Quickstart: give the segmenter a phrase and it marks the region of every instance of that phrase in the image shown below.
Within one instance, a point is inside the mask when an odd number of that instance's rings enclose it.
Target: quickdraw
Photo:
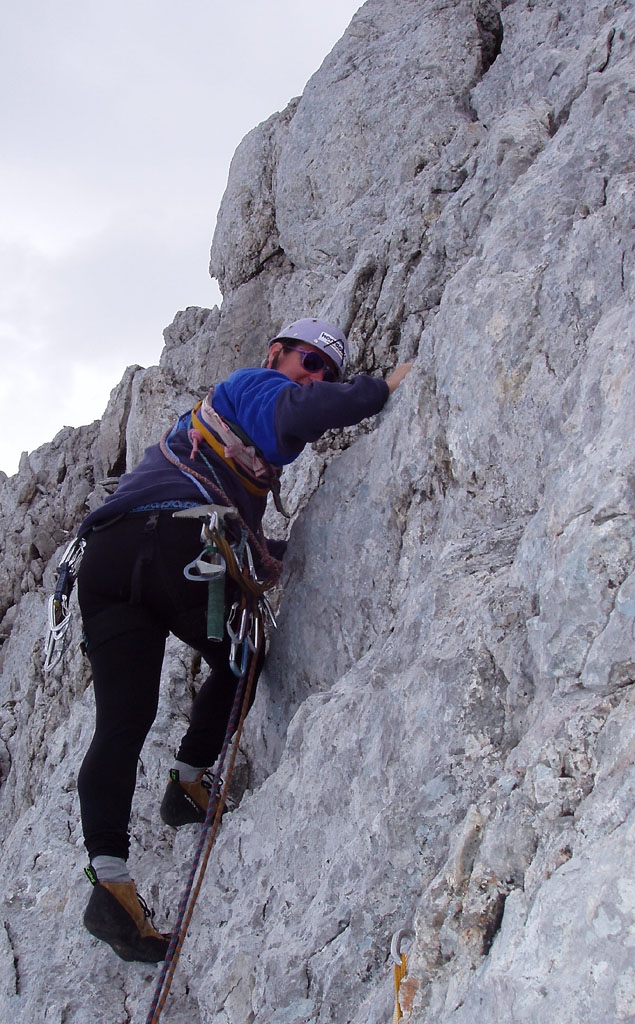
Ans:
[[[56,571],[56,583],[55,590],[48,603],[48,627],[45,642],[45,658],[43,668],[44,672],[49,672],[61,661],[65,647],[65,638],[71,619],[69,604],[71,595],[85,548],[85,540],[76,538],[66,548]]]

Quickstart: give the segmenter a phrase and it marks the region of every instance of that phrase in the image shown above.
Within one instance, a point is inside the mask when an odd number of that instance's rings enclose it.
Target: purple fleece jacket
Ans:
[[[301,386],[275,370],[246,369],[237,371],[214,388],[213,406],[224,419],[239,427],[270,462],[281,467],[297,458],[306,444],[315,441],[331,428],[355,424],[381,411],[390,393],[384,379],[367,376],[356,376],[346,383],[314,382]],[[79,536],[129,512],[154,507],[185,507],[196,504],[219,502],[212,492],[207,495],[205,486],[168,461],[157,444],[148,448],[139,464],[129,473],[123,475],[115,492],[107,498],[103,505],[89,514],[80,527]],[[229,467],[204,441],[194,461],[190,462],[192,447],[188,436],[191,420],[189,411],[176,422],[169,436],[169,446],[175,456],[209,481],[212,487],[218,483],[252,530],[258,531],[267,501],[249,493]]]

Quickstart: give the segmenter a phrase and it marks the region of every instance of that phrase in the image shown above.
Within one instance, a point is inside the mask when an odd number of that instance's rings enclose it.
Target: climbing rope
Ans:
[[[165,1005],[203,880],[213,845],[217,836],[232,777],[240,739],[254,684],[261,641],[252,652],[248,669],[239,680],[233,705],[219,760],[217,777],[224,779],[217,803],[211,797],[186,887],[179,905],[177,919],[168,950],[166,954],[145,1024],[156,1024]],[[231,744],[226,771],[225,762]]]

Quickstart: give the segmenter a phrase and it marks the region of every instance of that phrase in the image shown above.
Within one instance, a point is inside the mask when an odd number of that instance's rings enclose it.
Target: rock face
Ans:
[[[349,331],[356,369],[378,374],[411,357],[415,367],[377,420],[323,440],[284,473],[286,498],[293,515],[279,625],[243,742],[238,807],[225,817],[163,1017],[174,1024],[381,1024],[394,1013],[390,936],[405,924],[414,931],[400,997],[405,1020],[423,1024],[553,1020],[568,1024],[635,1021],[634,727],[635,253],[635,10],[621,0],[520,0],[499,6],[492,0],[368,0],[300,98],[249,134],[235,154],[212,248],[211,270],[224,288],[221,310],[186,310],[167,330],[160,368],[128,370],[101,423],[62,434],[22,461],[18,475],[0,484],[4,568],[0,589],[2,622],[0,1019],[86,1024],[146,1019],[155,972],[119,961],[80,927],[87,897],[74,781],[93,723],[89,672],[74,639],[63,666],[42,678],[44,604],[62,546],[82,518],[173,416],[222,373],[260,360],[264,343],[285,321],[306,314],[328,315]],[[157,817],[166,769],[183,727],[199,666],[176,642],[169,648],[159,717],[142,755],[132,830],[134,877],[163,925],[173,918],[196,842],[196,827],[169,834]],[[271,512],[268,532],[282,537],[285,528]]]

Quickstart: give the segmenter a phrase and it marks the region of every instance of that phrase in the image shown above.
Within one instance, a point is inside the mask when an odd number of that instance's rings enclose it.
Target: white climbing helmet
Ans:
[[[271,340],[270,345],[278,341],[302,341],[311,345],[323,352],[332,362],[335,366],[339,381],[342,381],[349,356],[348,342],[345,334],[340,328],[321,319],[315,318],[305,318],[296,321],[285,327]]]

